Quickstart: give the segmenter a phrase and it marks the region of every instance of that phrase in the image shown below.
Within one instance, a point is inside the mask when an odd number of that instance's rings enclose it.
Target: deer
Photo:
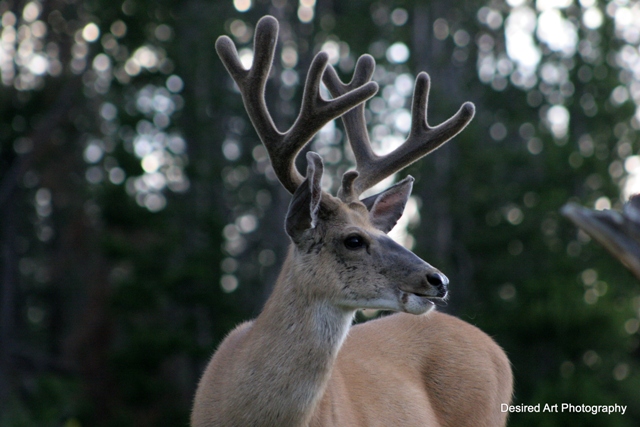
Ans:
[[[373,152],[366,125],[364,103],[378,91],[378,85],[371,81],[376,61],[365,54],[356,63],[351,83],[343,83],[324,52],[317,53],[310,65],[304,87],[299,115],[287,132],[279,132],[268,110],[264,96],[278,37],[278,21],[266,15],[255,26],[253,64],[245,70],[231,38],[222,35],[216,42],[216,51],[239,89],[250,120],[266,149],[278,180],[292,196],[285,220],[285,231],[292,242],[272,292],[256,319],[238,325],[220,344],[206,368],[196,389],[191,418],[192,427],[231,426],[314,426],[456,426],[493,427],[505,425],[507,416],[500,408],[511,401],[513,383],[509,359],[496,342],[478,328],[455,317],[434,310],[435,305],[448,297],[448,279],[444,274],[387,236],[402,214],[415,182],[411,175],[377,194],[360,199],[363,192],[434,150],[460,132],[474,116],[475,106],[465,102],[454,116],[434,128],[427,124],[427,102],[430,85],[429,76],[423,72],[416,77],[412,102],[412,126],[406,141],[393,152],[381,157]],[[356,162],[356,169],[344,173],[336,197],[322,189],[323,159],[313,151],[306,152],[306,176],[302,176],[295,164],[298,154],[324,125],[341,116]],[[384,310],[394,313],[359,325],[351,325],[358,309]],[[322,81],[332,97],[326,100],[319,90]]]

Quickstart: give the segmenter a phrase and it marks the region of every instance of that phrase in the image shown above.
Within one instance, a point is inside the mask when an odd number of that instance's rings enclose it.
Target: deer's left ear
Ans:
[[[381,193],[366,198],[360,201],[366,206],[369,211],[370,220],[375,227],[387,234],[396,224],[399,219],[402,215],[406,204],[411,193],[414,180],[413,176],[409,176]]]

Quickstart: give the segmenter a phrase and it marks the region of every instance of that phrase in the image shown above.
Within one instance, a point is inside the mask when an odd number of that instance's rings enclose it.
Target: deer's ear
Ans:
[[[361,200],[368,209],[371,222],[376,228],[386,233],[392,230],[403,213],[404,209],[412,190],[414,178],[409,176],[383,192]]]
[[[306,157],[308,162],[306,179],[300,185],[294,193],[286,216],[285,227],[287,233],[296,244],[300,239],[303,232],[316,226],[322,198],[321,181],[323,170],[323,165],[321,157],[316,153],[312,152],[308,152]]]

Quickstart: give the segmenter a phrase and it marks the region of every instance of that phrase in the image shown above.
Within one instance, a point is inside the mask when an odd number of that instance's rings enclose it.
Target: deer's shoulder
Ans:
[[[233,357],[233,354],[238,351],[250,331],[254,321],[247,321],[238,325],[232,330],[230,331],[220,344],[218,348],[217,353],[221,353],[221,356],[227,356]]]

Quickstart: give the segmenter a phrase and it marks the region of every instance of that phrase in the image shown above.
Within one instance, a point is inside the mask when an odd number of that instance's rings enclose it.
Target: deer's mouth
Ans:
[[[436,289],[436,294],[435,296],[433,290],[419,290],[411,289],[413,290],[400,289],[401,293],[403,294],[403,298],[409,295],[413,295],[415,296],[433,303],[436,301],[445,300],[448,296],[448,290],[444,289]]]
[[[418,293],[413,293],[413,295],[419,299],[426,306],[430,308],[432,308],[437,305],[442,305],[441,303],[446,300],[447,295],[441,296],[431,296]]]
[[[448,291],[438,289],[436,295],[434,295],[433,289],[427,290],[401,290],[400,301],[403,311],[414,314],[422,314],[430,311],[435,308],[435,306],[443,305],[443,303],[446,299],[448,295]]]
[[[419,292],[412,291],[410,292],[402,291],[400,297],[400,304],[402,308],[402,311],[413,314],[423,314],[432,310],[436,306],[436,301],[442,299],[436,296],[429,295]]]
[[[411,291],[401,290],[403,302],[411,296],[413,296],[425,301],[432,303],[439,301],[445,300],[448,296],[448,292],[444,291],[442,294],[434,295],[432,293],[424,291]]]

